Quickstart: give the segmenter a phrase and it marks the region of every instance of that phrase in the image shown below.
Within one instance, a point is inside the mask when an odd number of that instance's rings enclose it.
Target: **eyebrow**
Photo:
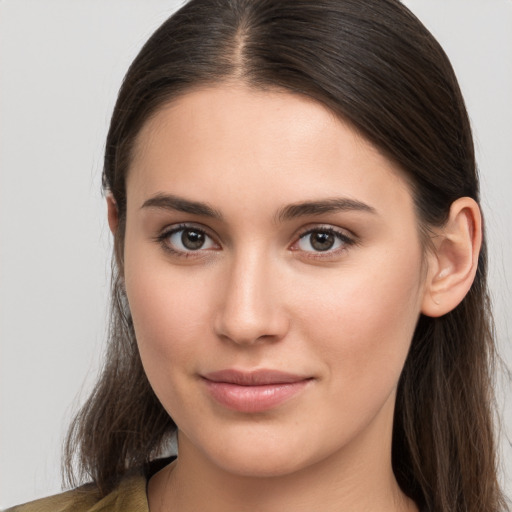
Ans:
[[[276,215],[276,219],[281,222],[304,216],[319,215],[327,213],[331,213],[351,211],[365,212],[373,214],[377,214],[376,209],[369,205],[360,201],[347,198],[332,198],[328,199],[315,201],[307,201],[288,205],[281,209]]]
[[[141,208],[153,208],[178,211],[201,216],[213,218],[220,220],[222,219],[222,214],[217,210],[206,203],[188,200],[177,196],[165,194],[157,194],[144,202]]]
[[[282,222],[305,216],[313,216],[328,213],[351,211],[368,212],[366,213],[377,214],[377,211],[371,206],[360,201],[347,198],[330,198],[324,200],[299,202],[288,205],[280,209],[276,214],[275,218],[278,222]],[[141,208],[153,208],[177,211],[222,220],[223,216],[220,212],[206,203],[197,201],[188,200],[174,195],[164,194],[157,194],[144,202]]]

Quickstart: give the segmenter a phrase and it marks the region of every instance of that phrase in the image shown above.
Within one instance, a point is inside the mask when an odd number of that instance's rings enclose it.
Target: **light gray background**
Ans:
[[[60,444],[68,422],[93,381],[100,363],[104,337],[111,249],[100,185],[103,146],[108,122],[118,88],[129,64],[147,37],[182,1],[165,0],[0,0],[0,410],[0,508],[60,491]],[[510,332],[507,322],[512,303],[512,0],[408,0],[407,3],[439,40],[451,58],[463,89],[473,124],[482,178],[483,199],[491,250],[491,278],[501,351],[512,367]],[[512,433],[511,386],[502,380],[500,387],[500,409],[509,439]],[[512,451],[509,440],[502,436],[507,493],[512,496]]]

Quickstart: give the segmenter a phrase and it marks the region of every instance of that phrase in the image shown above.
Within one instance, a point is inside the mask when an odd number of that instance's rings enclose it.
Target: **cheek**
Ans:
[[[181,279],[179,272],[169,272],[169,265],[165,262],[152,264],[135,256],[133,259],[128,259],[125,263],[125,278],[127,295],[142,361],[150,380],[163,376],[169,376],[170,361],[191,364],[194,360],[194,355],[208,340],[204,337],[209,310],[208,288],[204,286],[203,276],[198,275],[193,278]]]
[[[189,404],[193,397],[193,391],[190,387],[189,379],[197,370],[197,363],[211,341],[206,334],[207,317],[209,312],[207,292],[199,286],[200,279],[184,282],[170,272],[167,266],[163,267],[156,265],[140,265],[134,268],[126,267],[126,288],[141,360],[148,379],[154,392],[170,416],[181,423],[190,409]]]
[[[308,304],[303,309],[304,319],[302,326],[306,337],[315,340],[316,352],[328,363],[330,376],[346,389],[353,388],[356,396],[361,392],[375,393],[375,390],[390,391],[396,385],[408,352],[419,314],[421,293],[420,284],[421,265],[410,263],[419,259],[381,259],[379,266],[363,266],[339,272],[338,276],[329,280],[328,288],[319,293],[312,293],[313,286],[302,288],[301,301]]]

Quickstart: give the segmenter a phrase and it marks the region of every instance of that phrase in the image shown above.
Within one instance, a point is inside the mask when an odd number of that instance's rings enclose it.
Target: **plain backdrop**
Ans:
[[[60,491],[60,446],[68,421],[89,390],[100,365],[105,333],[111,247],[100,183],[104,139],[117,91],[128,65],[154,29],[182,2],[161,0],[0,0],[0,411],[0,508]],[[407,4],[441,42],[452,61],[459,78],[473,124],[482,179],[483,205],[490,243],[491,279],[500,346],[504,357],[512,367],[509,317],[512,301],[512,0],[407,0]],[[512,415],[510,383],[501,378],[498,399],[505,430],[501,438],[507,494],[512,495],[512,451],[511,447]]]

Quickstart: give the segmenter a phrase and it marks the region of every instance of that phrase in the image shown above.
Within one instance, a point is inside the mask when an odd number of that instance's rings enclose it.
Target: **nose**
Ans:
[[[289,328],[289,321],[283,302],[283,296],[280,290],[278,270],[264,255],[259,254],[255,251],[245,251],[245,254],[234,257],[227,271],[228,276],[224,283],[219,299],[219,304],[215,319],[215,326],[216,334],[220,337],[240,345],[251,345],[264,342],[274,342],[284,338]]]

